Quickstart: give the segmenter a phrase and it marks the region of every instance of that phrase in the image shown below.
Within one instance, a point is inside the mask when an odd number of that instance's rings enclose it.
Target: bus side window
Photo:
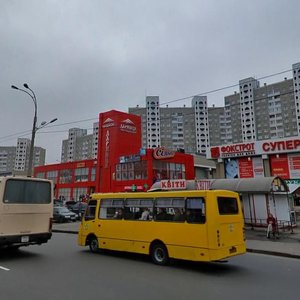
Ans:
[[[124,215],[124,212],[123,199],[102,199],[100,204],[100,208],[99,217],[101,219],[123,219]]]
[[[84,218],[86,220],[94,220],[96,215],[96,211],[97,201],[95,200],[90,200],[87,207]]]
[[[125,201],[125,211],[124,218],[128,220],[138,220],[147,221],[152,220],[153,204],[153,199],[144,198],[136,199],[130,199],[130,198]]]
[[[205,202],[204,198],[198,197],[200,198],[187,198],[187,204],[186,219],[188,223],[201,223],[201,224],[206,222],[205,209]]]
[[[178,197],[165,197],[163,198],[157,198],[156,200],[155,207],[156,205],[155,211],[155,215],[154,217],[156,221],[164,221],[179,222],[183,222],[185,218],[184,211],[185,202],[184,198]]]

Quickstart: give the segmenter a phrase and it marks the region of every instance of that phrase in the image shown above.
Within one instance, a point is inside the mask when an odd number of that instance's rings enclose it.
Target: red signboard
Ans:
[[[286,154],[282,154],[278,155],[270,156],[270,160],[271,172],[272,176],[278,176],[284,179],[289,179],[290,177],[289,168],[288,159]]]
[[[164,147],[157,147],[159,148],[155,148],[153,153],[153,157],[156,159],[162,159],[173,158],[175,155],[174,151],[168,149]]]
[[[239,169],[239,177],[242,178],[250,178],[254,177],[253,166],[252,159],[247,157],[243,157],[245,158],[240,158],[238,159]]]

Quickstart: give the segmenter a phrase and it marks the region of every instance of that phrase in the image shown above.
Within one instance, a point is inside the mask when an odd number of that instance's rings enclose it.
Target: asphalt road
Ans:
[[[72,234],[54,233],[53,237],[47,245],[23,248],[15,253],[0,252],[0,292],[1,300],[20,299],[24,300],[47,299],[56,300],[81,299],[133,299],[185,299],[203,299],[208,300],[224,299],[262,300],[271,299],[297,299],[299,293],[297,289],[299,280],[300,268],[300,260],[256,254],[247,254],[232,259],[225,263],[195,263],[179,261],[172,262],[170,266],[164,267],[154,265],[148,257],[122,253],[107,252],[103,254],[91,254],[88,249],[77,246],[77,236]]]

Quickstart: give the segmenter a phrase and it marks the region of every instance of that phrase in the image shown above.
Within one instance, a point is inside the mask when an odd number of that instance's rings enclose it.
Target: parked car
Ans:
[[[70,210],[72,207],[72,206],[76,204],[77,202],[73,200],[70,200],[65,202],[65,206]]]
[[[77,202],[69,209],[73,212],[76,213],[79,217],[80,220],[85,211],[87,206],[87,203],[83,202]]]
[[[54,199],[54,206],[63,206],[63,201],[59,199]]]
[[[53,212],[53,220],[60,223],[71,221],[75,222],[78,219],[78,215],[75,213],[71,211],[65,207],[59,206],[55,206]]]

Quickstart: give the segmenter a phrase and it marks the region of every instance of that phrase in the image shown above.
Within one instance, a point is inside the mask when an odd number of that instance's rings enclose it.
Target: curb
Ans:
[[[74,234],[78,234],[78,231],[64,230],[52,229],[52,232],[65,233]]]
[[[246,251],[250,253],[255,253],[268,255],[284,257],[291,258],[300,259],[300,255],[287,253],[281,252],[272,251],[262,250],[247,248]]]

